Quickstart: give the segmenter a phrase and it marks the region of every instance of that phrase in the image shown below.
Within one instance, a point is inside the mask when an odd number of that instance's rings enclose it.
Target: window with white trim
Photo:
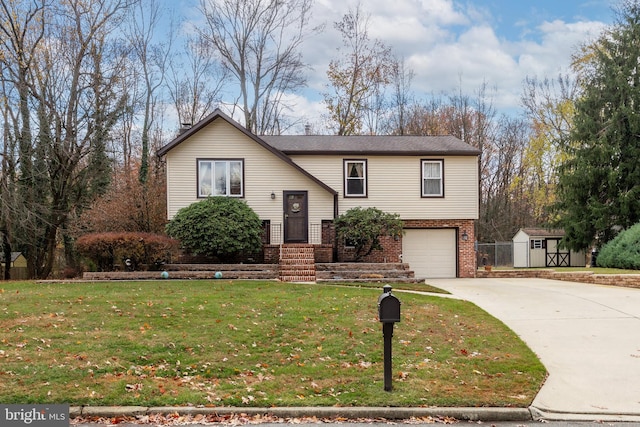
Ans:
[[[243,160],[217,160],[198,160],[198,197],[220,196],[239,197],[243,197],[244,193],[243,188]]]
[[[367,160],[344,160],[344,191],[345,197],[367,197]]]
[[[443,197],[444,195],[443,175],[444,161],[442,160],[422,160],[421,164],[422,166],[422,197]]]

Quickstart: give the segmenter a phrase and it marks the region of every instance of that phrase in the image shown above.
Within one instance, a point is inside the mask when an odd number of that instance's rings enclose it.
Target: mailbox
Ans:
[[[400,306],[401,304],[398,298],[391,293],[392,287],[386,284],[383,288],[383,294],[380,295],[378,302],[379,321],[383,323],[395,323],[401,321],[400,314]]]

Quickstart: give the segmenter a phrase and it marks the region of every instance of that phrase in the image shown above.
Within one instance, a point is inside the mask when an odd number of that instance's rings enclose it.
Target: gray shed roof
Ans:
[[[556,229],[534,228],[522,228],[521,230],[529,236],[532,237],[563,237],[565,233],[563,229]]]
[[[260,138],[268,144],[288,155],[303,154],[353,154],[386,155],[422,155],[426,156],[441,155],[461,155],[468,156],[479,155],[480,151],[459,139],[453,136],[339,136],[317,135],[286,135],[284,136],[261,136]]]

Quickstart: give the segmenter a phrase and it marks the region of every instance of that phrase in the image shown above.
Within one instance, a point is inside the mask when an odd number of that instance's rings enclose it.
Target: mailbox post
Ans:
[[[383,288],[383,292],[378,301],[378,307],[379,321],[383,323],[384,357],[384,391],[392,391],[392,342],[394,323],[400,322],[400,300],[391,293],[392,287],[386,284]]]

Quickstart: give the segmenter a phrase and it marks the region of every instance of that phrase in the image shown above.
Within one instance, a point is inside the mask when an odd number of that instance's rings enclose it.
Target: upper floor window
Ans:
[[[243,160],[221,160],[198,160],[198,197],[221,196],[241,197],[244,195],[243,186]]]
[[[444,161],[442,160],[422,160],[422,197],[443,197],[444,195],[443,175]]]
[[[344,160],[344,191],[345,197],[367,197],[367,160]]]

